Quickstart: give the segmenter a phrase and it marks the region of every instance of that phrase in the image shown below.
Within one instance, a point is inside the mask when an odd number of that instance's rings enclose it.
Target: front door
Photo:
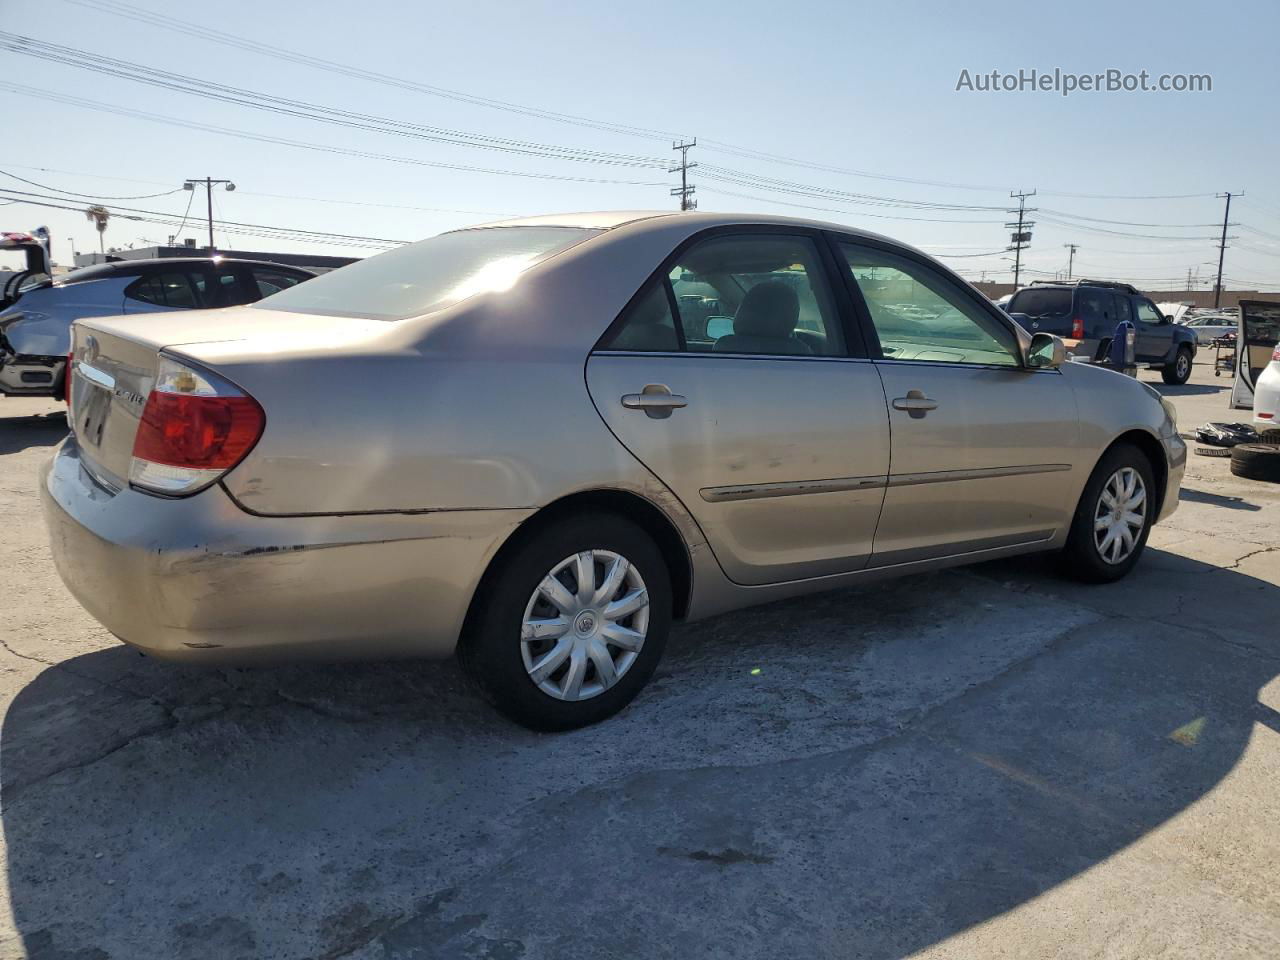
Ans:
[[[1138,362],[1147,363],[1157,363],[1163,361],[1169,353],[1173,338],[1172,324],[1165,321],[1159,310],[1148,299],[1139,297],[1133,300],[1137,319],[1136,331],[1135,357]]]
[[[1025,369],[1014,331],[973,293],[927,263],[867,243],[839,243],[851,279],[866,305],[866,319],[882,355],[875,361],[888,399],[891,433],[891,465],[871,565],[884,566],[1046,540],[1070,519],[1072,482],[1069,460],[1077,441],[1077,414],[1073,392],[1059,371]]]
[[[587,382],[593,401],[617,438],[677,495],[698,522],[727,577],[741,584],[765,584],[858,570],[867,564],[884,493],[889,451],[888,418],[879,376],[870,360],[851,356],[825,270],[820,236],[801,233],[736,233],[716,235],[691,245],[649,282],[611,329],[587,363]]]

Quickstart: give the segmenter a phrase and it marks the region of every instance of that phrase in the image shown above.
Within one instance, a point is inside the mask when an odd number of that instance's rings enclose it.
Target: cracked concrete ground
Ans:
[[[1089,588],[1057,579],[1046,561],[1026,558],[773,605],[678,629],[653,685],[618,719],[571,735],[538,736],[508,725],[471,697],[452,662],[207,671],[153,662],[117,644],[70,599],[51,568],[34,491],[36,467],[61,436],[58,405],[0,400],[0,569],[5,577],[0,622],[0,800],[4,834],[0,958],[284,958],[983,957],[1274,957],[1280,938],[1280,798],[1280,487],[1233,479],[1225,461],[1192,457],[1178,514],[1156,529],[1136,574],[1119,585]],[[1171,389],[1184,427],[1227,416],[1223,382],[1198,369],[1190,386]]]

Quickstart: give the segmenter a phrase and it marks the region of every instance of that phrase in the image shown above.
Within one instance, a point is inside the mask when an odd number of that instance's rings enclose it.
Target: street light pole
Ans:
[[[230,192],[236,189],[235,184],[229,180],[206,177],[188,179],[184,184],[184,190],[194,190],[196,182],[205,185],[207,194],[208,224],[208,233],[209,239],[208,248],[211,254],[215,251],[213,224],[212,191],[214,185],[220,184],[225,185],[225,189]]]

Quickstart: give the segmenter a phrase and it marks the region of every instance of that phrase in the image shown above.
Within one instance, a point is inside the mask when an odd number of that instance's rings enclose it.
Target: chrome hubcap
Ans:
[[[526,606],[521,635],[521,653],[529,678],[545,693],[560,700],[577,701],[597,696],[617,683],[633,665],[645,641],[649,618],[649,601],[645,584],[638,570],[623,557],[609,550],[584,551],[559,562],[539,583]]]
[[[1096,549],[1103,560],[1111,564],[1119,564],[1133,553],[1145,524],[1147,505],[1146,489],[1141,476],[1133,467],[1124,467],[1114,473],[1103,487],[1095,511],[1094,524]]]

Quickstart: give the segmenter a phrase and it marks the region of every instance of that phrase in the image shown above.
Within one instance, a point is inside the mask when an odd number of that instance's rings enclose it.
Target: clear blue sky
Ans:
[[[1172,237],[1216,237],[1217,227],[1139,227],[1085,220],[1067,227],[1043,219],[1068,215],[1147,224],[1220,224],[1223,190],[1247,192],[1231,211],[1238,240],[1228,252],[1228,277],[1280,288],[1280,80],[1274,67],[1280,5],[1271,0],[1208,7],[1184,2],[1027,4],[987,3],[698,3],[470,2],[463,4],[313,0],[305,5],[224,0],[214,6],[127,0],[133,5],[276,46],[478,96],[731,144],[885,176],[992,187],[974,190],[861,177],[694,149],[691,159],[815,187],[906,200],[1003,208],[1012,188],[1038,188],[1041,215],[1026,262],[1035,271],[1065,268],[1067,242],[1077,242],[1076,273],[1158,279],[1212,274],[1216,242],[1123,236],[1098,230]],[[457,171],[321,153],[122,117],[0,89],[5,115],[1,169],[63,190],[106,196],[160,192],[203,174],[234,179],[238,192],[217,194],[218,212],[228,220],[409,240],[500,216],[568,210],[670,208],[667,172],[517,156],[335,127],[158,89],[4,51],[4,79],[49,91],[245,131],[426,160],[562,175],[663,182],[663,186],[563,182]],[[2,29],[148,66],[309,102],[476,133],[649,157],[671,157],[669,141],[603,132],[345,77],[160,29],[63,0],[0,0]],[[942,255],[999,251],[1007,241],[1003,212],[917,210],[829,201],[701,180],[693,171],[701,209],[792,212],[878,230]],[[1082,74],[1105,70],[1212,74],[1210,93],[956,93],[959,73],[1057,68]],[[81,250],[96,249],[96,234],[81,213],[14,204],[0,208],[0,229],[50,225],[62,258],[72,236]],[[142,245],[165,238],[171,228],[117,219],[107,229],[108,245]],[[230,236],[230,248],[368,253],[339,245]],[[948,261],[970,275],[983,268],[1006,280],[1011,264],[994,255]],[[119,203],[182,215],[189,194]],[[1091,199],[1061,194],[1200,194],[1177,200]],[[932,223],[906,217],[985,221]],[[36,190],[0,176],[4,187]],[[726,197],[718,188],[762,199]]]

